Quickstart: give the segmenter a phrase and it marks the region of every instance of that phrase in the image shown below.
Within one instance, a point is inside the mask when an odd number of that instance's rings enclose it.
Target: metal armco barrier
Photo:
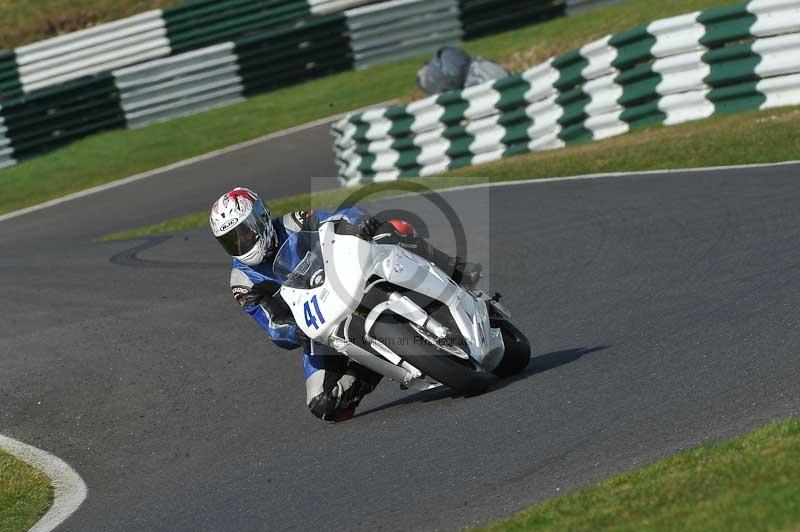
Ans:
[[[440,173],[449,169],[493,161],[515,154],[550,149],[623,134],[633,129],[654,124],[671,125],[737,111],[800,104],[800,0],[753,0],[741,5],[669,18],[599,40],[514,76],[462,90],[441,94],[403,106],[372,110],[346,117],[333,126],[335,150],[343,184],[350,185]]]

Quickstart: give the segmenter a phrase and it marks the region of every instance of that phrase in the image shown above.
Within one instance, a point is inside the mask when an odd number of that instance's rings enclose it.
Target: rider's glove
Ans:
[[[280,283],[270,280],[266,280],[252,286],[243,298],[245,308],[259,305],[275,298],[281,287]]]
[[[252,286],[249,291],[243,298],[243,303],[245,307],[258,306],[262,306],[269,315],[269,319],[272,325],[279,327],[287,325],[295,325],[294,317],[289,307],[278,293],[282,285],[272,280],[266,280]],[[311,341],[302,331],[299,327],[295,327],[295,333],[298,342],[303,345],[310,351],[310,346],[306,345]]]
[[[337,231],[339,234],[356,236],[364,240],[371,241],[378,232],[382,224],[380,221],[373,217],[368,216],[363,218],[362,218],[353,224],[348,223],[345,221],[339,225]]]
[[[274,326],[294,325],[295,321],[292,313],[288,306],[278,293],[281,287],[280,283],[270,280],[266,280],[252,286],[243,299],[245,307],[261,305],[269,315],[270,320]]]

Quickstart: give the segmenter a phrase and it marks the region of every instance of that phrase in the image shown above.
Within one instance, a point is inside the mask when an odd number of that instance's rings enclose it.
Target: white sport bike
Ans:
[[[530,347],[527,339],[509,320],[509,314],[496,300],[477,290],[462,288],[435,265],[399,246],[366,241],[351,235],[337,234],[337,226],[345,221],[332,221],[321,224],[318,232],[301,232],[291,235],[276,254],[273,271],[282,281],[280,294],[289,306],[298,326],[307,337],[346,355],[360,364],[396,381],[405,389],[425,390],[444,384],[458,393],[472,395],[484,392],[494,376],[505,377],[526,369],[530,358]]]

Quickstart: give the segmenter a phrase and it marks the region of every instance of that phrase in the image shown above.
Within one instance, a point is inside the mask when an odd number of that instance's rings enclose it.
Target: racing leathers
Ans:
[[[464,264],[440,251],[402,226],[379,222],[360,209],[352,208],[331,212],[297,211],[272,220],[275,238],[264,259],[258,266],[248,266],[234,258],[230,281],[232,293],[245,312],[251,315],[266,332],[276,345],[284,349],[303,348],[307,406],[316,417],[329,421],[343,421],[350,418],[364,396],[373,391],[382,376],[358,364],[327,346],[308,340],[297,327],[290,309],[279,295],[280,281],[273,271],[274,254],[293,232],[317,230],[322,221],[344,218],[353,227],[358,227],[362,238],[372,238],[385,243],[396,243],[432,261],[449,273],[454,270],[454,278],[470,277],[471,273],[464,274]]]

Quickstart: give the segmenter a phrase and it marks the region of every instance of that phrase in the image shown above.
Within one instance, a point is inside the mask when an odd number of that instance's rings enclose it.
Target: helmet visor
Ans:
[[[265,230],[265,225],[263,220],[252,211],[242,222],[226,233],[217,237],[217,239],[229,255],[236,257],[244,255],[251,251],[260,239],[264,238]]]

